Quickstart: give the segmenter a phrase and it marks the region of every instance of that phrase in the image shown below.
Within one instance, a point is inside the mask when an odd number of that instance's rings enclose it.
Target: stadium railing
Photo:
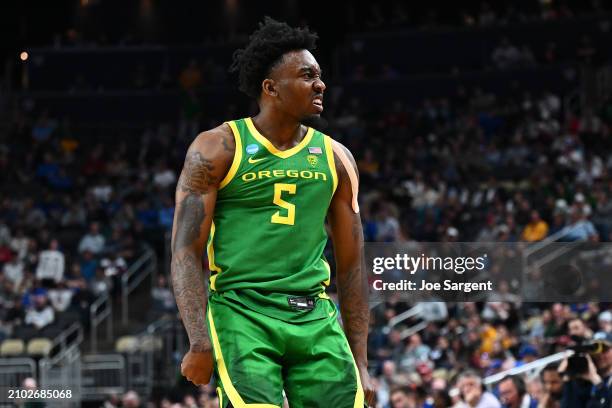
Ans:
[[[126,363],[125,358],[122,354],[112,353],[100,353],[96,354],[87,354],[83,355],[81,365],[82,386],[81,393],[83,401],[101,400],[113,394],[120,395],[127,390],[126,369]]]
[[[110,297],[108,292],[105,292],[98,297],[92,304],[90,307],[90,347],[92,352],[97,352],[98,330],[98,326],[102,324],[106,319],[106,338],[108,342],[112,339],[113,333],[112,299]]]
[[[523,252],[524,266],[527,267],[542,269],[546,265],[552,262],[572,250],[570,246],[556,246],[551,244],[557,241],[567,234],[566,230],[563,229],[536,243],[529,245]]]
[[[140,284],[147,276],[151,275],[151,279],[152,285],[154,285],[157,269],[157,258],[155,253],[151,248],[147,247],[141,257],[135,261],[123,275],[121,279],[122,313],[122,324],[126,326],[128,322],[129,306],[129,296]]]
[[[547,365],[561,360],[575,353],[571,350],[566,350],[531,362],[511,369],[506,370],[501,372],[484,378],[483,383],[489,387],[505,378],[505,377],[527,373],[529,375],[536,375]]]
[[[23,381],[27,378],[37,378],[37,365],[35,360],[31,358],[13,357],[2,357],[0,360],[0,403],[9,402],[8,397],[9,389],[17,389],[22,387]]]
[[[58,350],[50,357],[44,358],[39,361],[40,382],[39,380],[40,389],[57,390],[71,390],[71,398],[65,401],[61,405],[65,407],[74,406],[80,406],[81,394],[81,359],[80,346],[83,340],[83,330],[80,324],[75,323],[55,338],[52,343],[52,350]]]
[[[383,333],[388,334],[395,326],[404,321],[410,318],[419,317],[422,312],[422,304],[418,303],[408,310],[390,319],[387,325],[383,329]]]

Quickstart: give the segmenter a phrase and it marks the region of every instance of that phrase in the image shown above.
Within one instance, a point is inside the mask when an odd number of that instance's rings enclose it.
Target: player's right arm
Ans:
[[[231,131],[226,124],[198,135],[189,148],[187,152],[183,168],[176,188],[175,199],[176,204],[172,232],[172,249],[171,271],[173,288],[177,305],[190,342],[190,348],[183,360],[181,367],[183,375],[196,384],[204,384],[209,382],[212,371],[213,361],[206,321],[207,290],[202,265],[203,254],[211,227],[219,184],[227,173],[233,159],[235,144]]]

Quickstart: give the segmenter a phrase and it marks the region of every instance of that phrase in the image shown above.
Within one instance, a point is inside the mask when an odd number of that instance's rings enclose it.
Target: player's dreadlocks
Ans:
[[[245,48],[237,50],[233,55],[233,62],[230,68],[230,72],[238,72],[239,80],[239,89],[252,98],[259,98],[261,91],[261,83],[269,74],[274,65],[279,62],[281,58],[285,53],[295,50],[305,49],[311,51],[316,48],[317,34],[306,28],[294,28],[285,23],[279,22],[269,17],[265,17],[264,21],[259,24],[259,28],[250,36],[249,42]]]

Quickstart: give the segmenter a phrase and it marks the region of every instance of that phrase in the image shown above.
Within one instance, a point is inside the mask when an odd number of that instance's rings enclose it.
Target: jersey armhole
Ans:
[[[229,125],[233,134],[235,142],[235,150],[233,159],[230,167],[227,174],[220,183],[219,190],[224,188],[226,186],[232,181],[235,176],[237,172],[242,159],[242,144],[239,131],[234,121],[224,122]]]
[[[355,214],[360,212],[358,201],[358,192],[359,186],[358,177],[355,170],[348,157],[344,151],[341,145],[334,141],[332,141],[332,149],[338,156],[349,177],[352,193],[352,208]]]

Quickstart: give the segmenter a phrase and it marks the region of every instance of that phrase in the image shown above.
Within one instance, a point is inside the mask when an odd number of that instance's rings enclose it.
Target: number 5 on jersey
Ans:
[[[295,219],[295,205],[286,201],[281,198],[282,193],[285,192],[292,195],[296,194],[296,184],[276,183],[274,186],[274,196],[273,203],[277,205],[282,208],[287,210],[287,215],[281,215],[281,210],[276,211],[276,213],[272,215],[271,220],[272,223],[282,224],[289,225],[294,225]]]

